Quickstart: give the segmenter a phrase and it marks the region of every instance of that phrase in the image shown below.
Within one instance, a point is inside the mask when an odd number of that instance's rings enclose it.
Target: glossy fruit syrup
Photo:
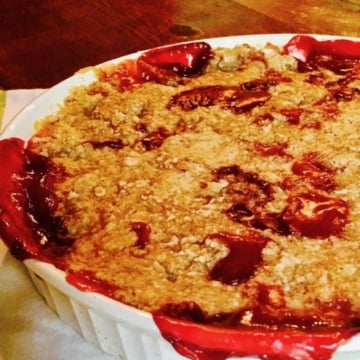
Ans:
[[[63,170],[53,164],[45,157],[33,153],[25,148],[23,140],[13,138],[0,141],[0,159],[2,175],[0,179],[0,202],[1,206],[0,219],[0,234],[14,256],[21,260],[28,258],[35,258],[45,261],[51,261],[61,267],[57,260],[73,242],[62,223],[61,219],[52,215],[57,201],[52,189],[52,183],[64,176]]]

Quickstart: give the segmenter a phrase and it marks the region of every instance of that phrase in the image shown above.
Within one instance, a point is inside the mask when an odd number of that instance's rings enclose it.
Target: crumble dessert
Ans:
[[[36,132],[24,149],[21,140],[2,140],[2,148],[21,149],[18,164],[27,174],[22,181],[28,190],[17,201],[26,205],[25,223],[32,222],[33,244],[24,246],[19,240],[21,233],[12,244],[13,253],[36,256],[54,263],[68,274],[68,280],[79,287],[89,287],[134,307],[154,313],[160,311],[170,316],[223,327],[285,329],[340,329],[355,328],[359,325],[360,303],[359,265],[360,195],[358,188],[360,157],[360,70],[358,58],[354,56],[338,57],[331,52],[311,50],[304,59],[294,55],[294,43],[314,39],[301,37],[281,48],[269,44],[262,48],[244,44],[231,48],[213,48],[201,42],[146,52],[136,60],[129,60],[96,68],[97,80],[89,85],[73,88],[58,112],[38,121]],[[0,229],[5,240],[10,238],[3,216]],[[12,179],[9,186],[17,194],[20,187]]]

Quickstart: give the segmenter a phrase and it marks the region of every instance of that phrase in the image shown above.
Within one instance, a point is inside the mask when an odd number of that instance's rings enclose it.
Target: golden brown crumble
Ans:
[[[356,280],[359,276],[360,193],[357,184],[360,174],[360,111],[360,95],[356,93],[350,99],[334,98],[334,89],[325,83],[336,84],[341,76],[324,69],[303,73],[297,72],[296,61],[271,45],[261,50],[245,45],[230,49],[215,49],[215,56],[202,75],[187,78],[184,82],[167,85],[150,82],[121,92],[108,82],[97,80],[91,85],[74,88],[64,104],[56,114],[45,119],[31,142],[31,149],[47,156],[66,169],[67,179],[56,184],[56,193],[59,199],[57,214],[62,217],[71,237],[77,239],[66,257],[68,271],[90,270],[98,277],[116,285],[115,298],[146,311],[152,311],[167,303],[194,302],[210,314],[229,312],[248,307],[257,301],[259,284],[269,285],[269,303],[271,307],[315,311],[332,302],[349,300],[354,311],[360,311],[360,286]],[[273,218],[263,218],[261,214],[281,214],[290,197],[312,190],[324,195],[339,199],[349,205],[349,217],[342,231],[322,238],[305,236],[294,231],[283,231]],[[262,261],[248,281],[231,284],[209,278],[209,274],[216,264],[229,253],[229,247],[211,234],[228,233],[241,236],[250,230],[257,232],[269,239],[262,251]],[[293,165],[305,158],[317,164],[322,176],[313,178],[294,174]],[[152,228],[146,246],[137,246],[138,237],[132,226],[135,222],[147,224]],[[261,217],[261,227],[246,219],[246,210]],[[245,100],[237,89],[240,84],[255,90]],[[231,175],[218,174],[215,169],[233,166]],[[346,88],[357,88],[360,79],[354,79]],[[322,78],[322,82],[310,80],[310,76]],[[208,93],[204,99],[204,88]]]

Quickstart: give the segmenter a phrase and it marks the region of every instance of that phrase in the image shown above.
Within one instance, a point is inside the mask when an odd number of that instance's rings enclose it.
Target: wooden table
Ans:
[[[0,0],[0,86],[6,89],[48,87],[71,75],[79,68],[99,63],[134,51],[168,43],[210,37],[247,34],[272,33],[315,33],[336,34],[360,37],[360,0],[203,0],[144,0],[140,1],[110,0],[88,0],[84,1],[72,0]]]

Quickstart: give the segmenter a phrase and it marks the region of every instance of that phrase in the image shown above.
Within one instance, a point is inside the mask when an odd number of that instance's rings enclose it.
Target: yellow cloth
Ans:
[[[6,97],[6,93],[5,91],[0,89],[0,128],[1,130],[3,116],[5,107]]]

